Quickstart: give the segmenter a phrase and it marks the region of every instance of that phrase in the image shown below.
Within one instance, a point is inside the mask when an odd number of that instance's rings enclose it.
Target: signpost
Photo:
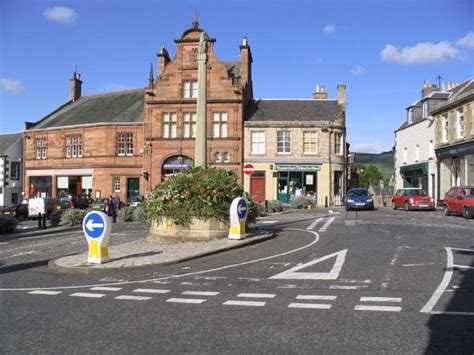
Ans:
[[[230,229],[228,237],[230,239],[241,239],[245,238],[246,230],[245,226],[248,213],[248,206],[246,200],[240,197],[236,197],[233,201],[230,208]]]
[[[85,217],[83,221],[83,230],[89,246],[89,251],[88,262],[99,264],[110,260],[108,252],[108,241],[111,230],[111,224],[106,214],[100,211],[90,211]]]
[[[249,176],[253,175],[253,174],[255,170],[254,171],[254,166],[252,164],[248,163],[244,165],[243,170],[244,174],[249,175]]]

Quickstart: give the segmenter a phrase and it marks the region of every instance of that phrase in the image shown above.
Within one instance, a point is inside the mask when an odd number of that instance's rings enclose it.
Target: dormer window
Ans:
[[[422,108],[423,110],[423,118],[429,117],[428,116],[428,101],[424,101],[423,104]]]
[[[413,110],[411,107],[408,111],[408,124],[411,124],[413,120]]]

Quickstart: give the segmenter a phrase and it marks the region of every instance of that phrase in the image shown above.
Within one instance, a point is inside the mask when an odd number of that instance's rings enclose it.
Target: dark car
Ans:
[[[374,204],[372,196],[366,188],[351,188],[347,193],[345,201],[345,206],[346,210],[360,209],[373,210],[374,208]]]
[[[142,198],[139,196],[130,196],[128,199],[127,203],[128,207],[138,207],[140,206],[142,202]]]
[[[103,211],[105,210],[105,206],[107,202],[108,199],[106,198],[99,198],[101,199],[96,199],[90,203],[89,207],[94,210],[99,210]]]
[[[443,203],[444,214],[447,216],[452,213],[461,214],[468,220],[474,216],[474,186],[460,186],[451,188],[446,194]]]
[[[12,204],[6,206],[2,208],[2,215],[14,217],[19,220],[23,220],[28,218],[28,204]]]
[[[64,196],[58,197],[58,199],[61,203],[63,209],[66,209],[66,204],[69,204],[68,208],[85,209],[89,208],[90,201],[87,197],[80,195],[68,195]]]

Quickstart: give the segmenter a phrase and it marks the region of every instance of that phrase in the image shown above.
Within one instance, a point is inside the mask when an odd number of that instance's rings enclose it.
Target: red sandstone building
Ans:
[[[158,55],[158,74],[156,78],[151,68],[148,87],[141,89],[87,96],[81,96],[82,82],[78,74],[74,73],[71,82],[70,100],[37,122],[25,124],[24,139],[25,192],[27,197],[87,194],[94,198],[104,197],[117,191],[123,200],[134,195],[144,195],[169,175],[194,164],[197,86],[197,55],[200,35],[203,31],[195,20],[193,27],[184,32],[177,41],[175,57],[171,59],[163,47]],[[244,116],[247,103],[253,98],[251,74],[252,55],[245,37],[240,48],[240,61],[224,62],[217,60],[214,51],[215,38],[208,41],[207,106],[207,166],[225,168],[242,178]]]

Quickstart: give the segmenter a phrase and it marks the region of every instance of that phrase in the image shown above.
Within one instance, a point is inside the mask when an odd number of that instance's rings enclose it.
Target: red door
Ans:
[[[255,174],[250,177],[250,194],[254,199],[257,202],[263,202],[265,199],[265,176],[259,176],[259,174]]]

